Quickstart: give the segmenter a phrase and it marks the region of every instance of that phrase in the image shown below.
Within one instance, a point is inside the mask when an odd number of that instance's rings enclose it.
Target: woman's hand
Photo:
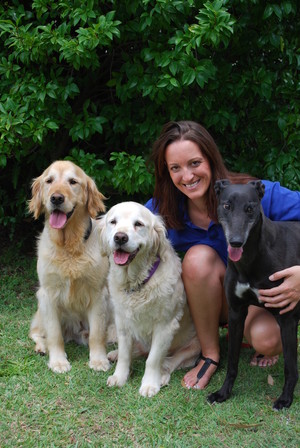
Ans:
[[[294,309],[300,299],[300,266],[297,265],[277,272],[270,276],[269,279],[272,281],[283,279],[283,281],[280,285],[270,289],[263,289],[259,290],[259,300],[265,303],[265,308],[283,308],[280,312],[280,314],[283,314]]]

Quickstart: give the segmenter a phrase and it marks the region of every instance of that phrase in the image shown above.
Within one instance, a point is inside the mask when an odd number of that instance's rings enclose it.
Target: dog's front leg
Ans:
[[[121,387],[126,383],[129,376],[132,352],[132,348],[133,344],[132,336],[127,329],[124,328],[118,321],[116,316],[116,323],[118,339],[118,358],[116,368],[114,374],[110,376],[107,381],[107,386],[117,386]]]
[[[283,408],[287,408],[291,406],[293,399],[293,393],[298,379],[297,356],[297,332],[298,320],[294,317],[290,317],[289,313],[278,316],[278,322],[280,326],[284,359],[285,375],[285,382],[282,393],[273,405],[273,409],[280,410]]]
[[[48,366],[54,373],[64,373],[70,370],[71,366],[67,359],[67,357],[64,348],[64,342],[62,333],[61,324],[59,319],[55,301],[52,298],[51,291],[48,291],[44,288],[40,288],[37,293],[37,295],[39,302],[39,310],[41,317],[43,326],[45,330],[48,352],[49,350],[49,359]]]
[[[228,399],[231,393],[238,371],[238,365],[241,346],[243,335],[244,327],[244,323],[247,315],[248,307],[242,306],[235,309],[229,306],[229,314],[228,331],[229,335],[228,348],[228,357],[227,374],[224,383],[220,390],[213,393],[208,396],[208,401],[211,403],[218,402],[222,402]]]
[[[88,315],[89,327],[89,346],[90,354],[89,367],[97,371],[107,371],[110,367],[110,363],[107,357],[106,350],[106,338],[107,318],[107,314],[106,305],[103,301],[102,297],[99,297],[97,304],[89,309]]]
[[[168,384],[171,375],[166,372],[164,379],[162,376],[162,365],[164,360],[171,345],[174,333],[174,329],[172,325],[169,326],[165,325],[159,325],[154,328],[153,333],[150,352],[146,361],[145,373],[144,374],[139,392],[142,396],[151,397],[158,393],[162,385]],[[173,329],[173,331],[169,331],[169,329]]]
[[[35,343],[35,352],[41,355],[45,355],[47,353],[46,336],[43,324],[42,323],[42,319],[41,314],[39,309],[38,309],[33,318],[31,323],[30,330],[30,336]]]

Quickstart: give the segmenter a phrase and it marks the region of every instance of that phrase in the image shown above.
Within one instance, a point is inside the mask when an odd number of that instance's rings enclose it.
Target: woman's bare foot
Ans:
[[[279,358],[279,355],[271,356],[263,355],[256,352],[253,357],[250,363],[251,366],[268,367],[276,364]]]
[[[181,382],[183,386],[189,389],[191,388],[196,389],[204,389],[209,383],[212,376],[215,372],[217,368],[219,363],[212,359],[207,357],[207,358],[201,355],[201,357],[198,364],[185,375]],[[201,372],[202,369],[202,374]],[[200,375],[200,380],[199,378]]]

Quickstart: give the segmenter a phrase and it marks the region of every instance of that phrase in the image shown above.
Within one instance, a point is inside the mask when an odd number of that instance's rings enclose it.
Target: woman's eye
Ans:
[[[178,172],[179,171],[179,167],[177,166],[172,166],[170,169],[170,171],[174,172]]]

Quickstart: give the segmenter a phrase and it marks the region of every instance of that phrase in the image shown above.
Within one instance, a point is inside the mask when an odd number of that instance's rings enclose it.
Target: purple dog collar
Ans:
[[[157,269],[159,265],[161,260],[159,256],[160,255],[158,255],[155,262],[152,266],[148,274],[147,278],[143,281],[143,285],[147,283],[153,275]]]
[[[124,291],[128,294],[134,293],[140,291],[140,290],[142,287],[144,285],[149,281],[157,269],[159,265],[161,260],[158,254],[156,260],[154,263],[148,273],[148,275],[146,279],[139,285],[135,288],[131,288],[129,289],[125,288]]]

